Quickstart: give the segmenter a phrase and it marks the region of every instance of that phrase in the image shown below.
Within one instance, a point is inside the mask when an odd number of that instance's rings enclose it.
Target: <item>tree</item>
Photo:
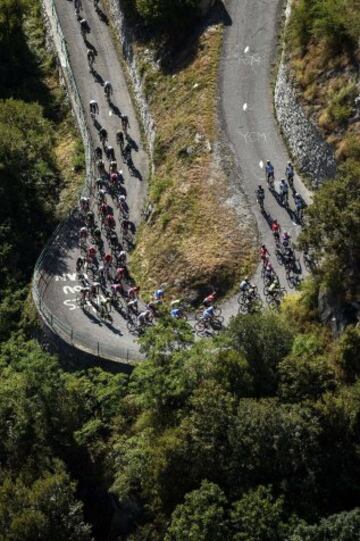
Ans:
[[[29,486],[21,478],[13,479],[7,476],[0,485],[0,541],[34,541],[34,539],[42,541],[91,541],[91,530],[89,525],[84,522],[82,504],[74,498],[75,484],[70,482],[69,478],[58,462],[55,473],[45,473]]]
[[[146,22],[171,26],[178,24],[183,24],[188,20],[199,14],[200,0],[135,0],[135,4],[139,14],[143,17]]]
[[[312,525],[302,524],[297,527],[291,536],[289,541],[360,541],[360,509],[357,508],[349,512],[345,512],[333,515],[323,519],[318,524]]]
[[[205,480],[201,484],[200,488],[189,493],[185,496],[185,500],[183,504],[177,506],[172,514],[170,523],[165,537],[165,541],[222,541],[228,538],[228,530],[226,516],[226,509],[227,501],[225,496],[218,486]]]
[[[319,335],[310,334],[296,336],[291,354],[281,361],[279,367],[280,380],[279,393],[281,399],[289,402],[293,402],[320,397],[324,392],[334,390],[337,386],[335,369],[328,356],[323,354],[324,349],[324,344]]]
[[[300,241],[302,247],[309,247],[316,252],[318,259],[322,261],[319,273],[322,280],[331,291],[339,295],[344,299],[347,293],[349,298],[357,298],[359,284],[360,266],[360,164],[348,164],[341,171],[341,176],[335,180],[328,180],[315,194],[313,203],[306,212],[307,217],[306,226]]]
[[[249,370],[253,380],[254,392],[255,396],[264,396],[274,394],[276,391],[278,379],[277,368],[278,364],[290,351],[293,337],[291,332],[285,321],[280,316],[270,313],[259,314],[244,316],[239,316],[232,321],[228,330],[231,345],[236,350],[242,352],[249,365]]]
[[[231,524],[233,532],[232,541],[277,541],[284,538],[285,527],[282,522],[284,514],[284,498],[275,499],[272,495],[269,487],[259,486],[258,488],[247,493],[238,501],[233,504],[231,514]]]

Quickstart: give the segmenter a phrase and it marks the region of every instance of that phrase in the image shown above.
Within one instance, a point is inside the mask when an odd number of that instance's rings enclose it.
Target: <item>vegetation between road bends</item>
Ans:
[[[154,148],[154,162],[155,170],[150,181],[150,201],[153,211],[149,219],[141,228],[137,237],[137,244],[131,260],[131,270],[144,291],[153,291],[155,284],[163,283],[182,292],[212,286],[225,292],[238,282],[241,276],[252,268],[254,261],[255,232],[246,219],[241,223],[232,204],[232,199],[227,179],[216,156],[217,127],[216,122],[217,77],[222,41],[221,17],[215,11],[207,20],[189,24],[186,29],[178,28],[176,32],[170,32],[162,27],[144,26],[144,20],[132,22],[132,27],[137,28],[135,41],[132,45],[136,56],[145,94],[152,117],[155,122],[156,138]],[[127,19],[135,16],[128,1]],[[177,2],[185,6],[187,2]]]

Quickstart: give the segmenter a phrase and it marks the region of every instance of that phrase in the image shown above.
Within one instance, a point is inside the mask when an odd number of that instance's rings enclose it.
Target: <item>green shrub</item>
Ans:
[[[145,21],[149,23],[172,26],[178,24],[183,24],[190,19],[195,17],[198,13],[200,0],[135,0],[136,9]]]

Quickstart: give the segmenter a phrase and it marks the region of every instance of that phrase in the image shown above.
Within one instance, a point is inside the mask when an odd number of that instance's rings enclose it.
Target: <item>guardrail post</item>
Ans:
[[[129,357],[129,350],[127,349],[126,358],[128,363]]]
[[[71,343],[73,346],[73,330],[71,327]]]
[[[53,314],[50,314],[50,324],[52,328],[53,326]]]
[[[97,343],[97,354],[99,358],[100,356],[100,345],[98,341]]]

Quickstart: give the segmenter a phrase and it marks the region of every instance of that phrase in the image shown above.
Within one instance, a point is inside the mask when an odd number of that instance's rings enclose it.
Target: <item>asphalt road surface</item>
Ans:
[[[292,215],[280,205],[276,199],[266,187],[265,174],[266,160],[270,159],[275,169],[276,188],[280,179],[285,176],[285,168],[290,159],[273,113],[273,100],[271,84],[273,65],[275,59],[278,31],[283,0],[231,0],[225,4],[231,23],[226,27],[221,66],[220,85],[220,119],[223,129],[233,151],[239,175],[238,181],[248,199],[258,225],[260,242],[266,245],[271,254],[271,262],[280,279],[281,285],[288,289],[284,268],[279,265],[274,255],[275,244],[271,230],[271,219],[277,219],[283,230],[288,232],[295,241],[301,229]],[[265,206],[266,216],[262,213],[256,199],[255,191],[260,183],[266,191]],[[294,184],[296,191],[300,193],[306,203],[310,203],[311,195],[296,174]],[[224,307],[224,312],[227,318],[234,313],[236,304],[232,298]],[[262,290],[261,267],[259,267],[254,280],[260,291]],[[306,272],[300,253],[298,253],[304,276]],[[289,199],[291,207],[295,209],[291,194]]]
[[[109,144],[114,147],[119,169],[123,170],[131,221],[137,226],[141,220],[141,214],[147,194],[147,179],[149,167],[147,154],[141,145],[140,131],[123,72],[111,36],[109,26],[96,13],[92,2],[84,0],[81,14],[88,22],[90,31],[86,36],[87,44],[82,37],[73,2],[66,0],[55,0],[56,6],[67,45],[73,72],[82,101],[94,146],[100,145],[98,132],[90,115],[89,106],[90,100],[97,100],[99,107],[99,114],[96,120],[107,130],[109,137]],[[72,342],[104,357],[116,358],[117,354],[122,358],[139,356],[138,348],[132,335],[128,332],[124,318],[118,313],[113,313],[114,322],[111,324],[100,321],[94,308],[89,307],[85,312],[74,303],[80,286],[75,275],[75,263],[80,254],[78,246],[78,232],[83,224],[73,217],[54,243],[51,255],[45,263],[50,278],[45,294],[44,301],[49,311],[55,315],[58,321],[54,330],[69,340],[69,329],[72,329]],[[142,178],[140,179],[130,176],[127,166],[121,162],[120,150],[115,140],[116,131],[121,129],[121,122],[116,110],[109,107],[104,94],[103,85],[106,80],[110,81],[113,87],[113,94],[111,101],[121,112],[127,114],[130,123],[129,134],[139,148],[132,152],[133,161]],[[86,51],[92,47],[96,55],[93,74],[89,70]],[[95,211],[95,201],[91,200],[92,205]]]
[[[280,278],[282,286],[286,286],[285,272],[273,256],[274,244],[270,224],[272,218],[277,218],[283,230],[287,230],[295,240],[301,228],[290,213],[280,206],[275,197],[267,189],[265,203],[266,215],[261,213],[256,200],[255,191],[258,184],[266,185],[264,168],[266,160],[270,159],[275,167],[276,180],[282,177],[289,158],[273,115],[271,84],[271,71],[275,53],[277,28],[282,0],[233,0],[225,5],[232,23],[226,28],[221,67],[220,90],[220,115],[223,128],[234,154],[239,173],[238,182],[247,196],[258,225],[260,241],[267,245],[272,255],[272,263]],[[137,225],[140,221],[147,188],[146,180],[149,166],[147,156],[141,145],[139,129],[126,84],[108,26],[96,13],[91,2],[84,0],[82,15],[87,19],[90,29],[85,45],[75,13],[73,3],[68,0],[55,0],[63,31],[66,38],[72,66],[87,116],[88,125],[94,142],[98,145],[98,134],[90,117],[88,104],[91,99],[96,99],[100,108],[99,122],[108,132],[111,145],[117,150],[117,160],[121,162],[114,135],[120,126],[120,120],[107,104],[102,85],[105,80],[110,80],[114,88],[113,103],[129,116],[131,136],[140,148],[133,154],[134,162],[142,177],[142,181],[130,176],[127,169],[123,167],[131,220]],[[73,343],[87,344],[87,349],[105,358],[124,357],[124,352],[137,356],[138,350],[135,338],[127,331],[125,319],[115,312],[113,324],[101,322],[93,309],[82,311],[74,302],[79,285],[75,275],[75,263],[79,254],[78,243],[78,231],[82,224],[73,217],[59,238],[55,239],[52,256],[46,263],[50,278],[45,300],[48,307],[66,327],[73,329]],[[237,303],[235,297],[222,306],[226,321],[237,312]],[[96,50],[95,76],[89,71],[85,50],[92,47]],[[295,186],[307,203],[311,196],[296,175]],[[262,285],[259,268],[254,279],[260,289]]]

